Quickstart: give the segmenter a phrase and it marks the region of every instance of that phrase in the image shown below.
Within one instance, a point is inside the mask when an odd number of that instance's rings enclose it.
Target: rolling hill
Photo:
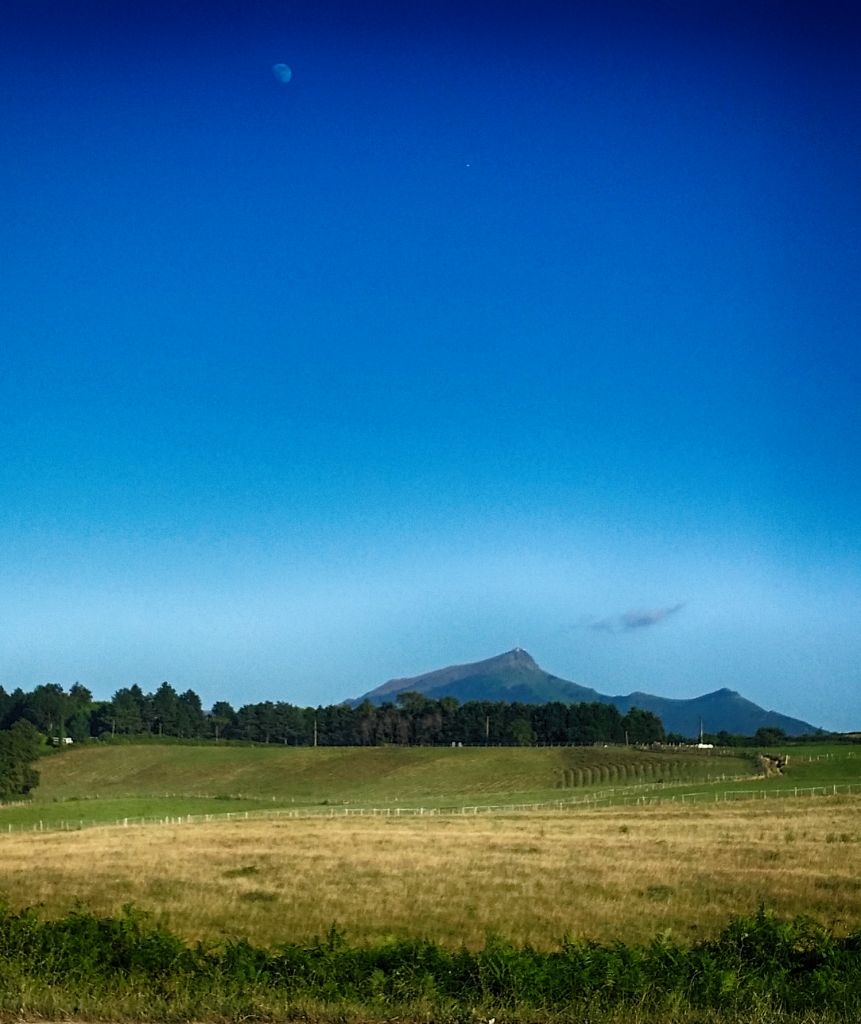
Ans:
[[[614,704],[624,715],[633,706],[654,712],[661,718],[667,731],[692,736],[698,735],[701,719],[706,732],[715,733],[725,730],[733,734],[752,735],[761,727],[781,728],[789,736],[818,732],[814,725],[760,707],[734,691],[725,688],[688,700],[665,698],[640,692],[611,696],[560,678],[544,671],[526,651],[517,648],[504,654],[475,663],[451,666],[413,677],[393,679],[349,702],[354,707],[366,699],[378,705],[393,700],[401,692],[416,691],[436,700],[450,695],[462,702],[472,700],[541,703],[560,701],[567,703],[597,702]]]

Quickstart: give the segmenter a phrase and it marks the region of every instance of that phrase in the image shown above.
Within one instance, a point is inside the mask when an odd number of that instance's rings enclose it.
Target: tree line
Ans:
[[[119,689],[108,702],[93,701],[91,691],[77,683],[67,692],[58,684],[46,684],[28,693],[19,689],[10,694],[0,687],[0,729],[10,729],[17,721],[27,721],[54,742],[82,742],[92,738],[158,736],[192,739],[236,740],[299,746],[442,745],[503,745],[623,743],[646,744],[665,741],[661,720],[653,713],[634,708],[623,716],[614,705],[599,703],[567,704],[559,702],[537,704],[479,701],[462,702],[452,696],[436,700],[416,692],[400,693],[395,700],[378,706],[367,700],[355,708],[347,704],[303,708],[286,702],[262,702],[235,708],[221,700],[207,711],[195,691],[178,692],[167,682],[149,694],[136,685]]]

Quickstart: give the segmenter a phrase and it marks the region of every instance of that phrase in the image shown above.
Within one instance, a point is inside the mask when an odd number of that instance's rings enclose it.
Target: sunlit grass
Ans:
[[[390,747],[233,747],[133,744],[118,746],[93,744],[41,760],[42,781],[35,797],[39,803],[71,798],[179,795],[184,796],[249,796],[292,800],[297,803],[314,803],[323,800],[390,803],[457,795],[546,791],[567,786],[686,778],[694,780],[751,773],[752,760],[738,752],[654,751],[620,747],[464,748]]]
[[[738,803],[418,818],[300,818],[102,829],[70,833],[0,835],[0,887],[15,908],[40,903],[51,917],[65,911],[78,899],[102,913],[115,913],[128,901],[150,912],[189,939],[245,938],[264,945],[322,935],[337,921],[351,939],[366,941],[392,936],[430,938],[449,945],[481,946],[489,930],[546,949],[567,934],[602,940],[648,941],[657,931],[668,929],[680,940],[714,935],[734,913],[754,911],[761,902],[786,917],[807,913],[839,929],[861,926],[861,796]]]
[[[33,800],[14,807],[0,807],[0,831],[17,828],[78,828],[94,823],[143,818],[156,819],[336,807],[421,807],[433,809],[467,805],[532,804],[633,787],[649,788],[657,784],[700,785],[715,779],[748,776],[757,769],[754,760],[736,753],[708,754],[692,751],[651,751],[628,748],[308,748],[157,745],[152,744],[88,745],[45,758],[38,765],[42,778]]]

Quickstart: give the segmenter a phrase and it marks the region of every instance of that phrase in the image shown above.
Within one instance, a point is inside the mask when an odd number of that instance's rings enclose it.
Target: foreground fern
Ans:
[[[685,947],[662,937],[645,946],[570,941],[552,953],[514,946],[493,935],[481,951],[452,951],[430,942],[393,942],[376,946],[353,946],[333,927],[326,940],[265,950],[240,941],[220,948],[192,947],[129,907],[117,918],[99,918],[81,909],[57,921],[41,921],[32,910],[14,914],[0,907],[0,1012],[17,1015],[68,1016],[121,1020],[175,1020],[252,1017],[263,1019],[372,1019],[477,1020],[494,1016],[499,1020],[763,1021],[856,1021],[861,1019],[861,931],[841,938],[806,917],[784,922],[762,910],[753,918],[735,918],[717,939]]]

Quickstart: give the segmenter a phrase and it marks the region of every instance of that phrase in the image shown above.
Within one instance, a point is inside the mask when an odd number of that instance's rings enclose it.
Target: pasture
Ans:
[[[0,807],[0,892],[14,908],[42,903],[44,913],[56,917],[80,900],[100,913],[113,913],[130,901],[191,940],[245,937],[263,945],[322,934],[336,921],[354,941],[372,941],[389,935],[477,945],[491,929],[514,941],[552,946],[566,933],[601,940],[641,941],[666,928],[682,939],[715,934],[734,913],[752,912],[761,902],[784,915],[807,913],[838,927],[861,926],[861,796],[844,791],[861,780],[861,761],[852,749],[831,744],[793,750],[783,775],[753,777],[758,756],[741,752],[615,748],[295,748],[127,744],[84,746],[47,757],[38,763],[43,780],[31,805]],[[581,799],[602,795],[602,806],[375,818],[370,808],[436,809]],[[196,815],[194,824],[134,825],[135,814],[168,820]],[[814,786],[845,789],[826,798],[792,795]],[[80,821],[113,822],[129,818],[129,827],[76,828]],[[65,821],[71,831],[51,831]]]
[[[45,827],[142,817],[158,818],[282,809],[318,809],[328,807],[449,807],[470,804],[540,803],[601,790],[670,783],[694,785],[752,775],[759,768],[755,759],[737,752],[653,751],[617,747],[487,748],[356,747],[196,746],[145,744],[95,744],[67,750],[40,760],[41,784],[27,805],[0,808],[0,831],[41,824]]]
[[[76,1011],[90,1020],[237,1019],[468,1020],[625,1021],[795,1022],[790,1005],[806,1006],[804,1021],[854,1021],[854,937],[833,939],[803,923],[777,925],[766,915],[742,924],[731,920],[763,907],[784,919],[808,915],[839,937],[861,927],[861,763],[846,746],[792,749],[784,773],[762,777],[757,753],[608,748],[298,749],[131,744],[89,746],[43,759],[43,784],[33,805],[0,807],[0,932],[30,936],[8,946],[7,980],[0,987],[0,1013],[56,1019]],[[121,909],[130,904],[167,930],[146,947],[173,956],[179,941],[204,944],[154,979],[109,966],[119,945],[149,942]],[[769,957],[777,927],[787,964],[814,940],[817,962],[839,964],[825,982],[807,960],[787,973]],[[108,823],[138,811],[170,823],[76,828],[75,816]],[[491,804],[580,800],[528,811],[490,810]],[[105,976],[76,972],[77,956],[105,963]],[[751,929],[764,941],[762,966],[745,951]],[[32,919],[13,917],[28,906],[47,923],[41,940]],[[613,983],[620,970],[632,972],[623,992]],[[304,964],[291,982],[282,974],[287,964]],[[58,935],[49,955],[31,944],[49,939]],[[546,989],[547,971],[554,971],[560,991]],[[470,981],[455,981],[470,955]],[[263,983],[262,964],[277,980]]]
[[[646,942],[668,928],[678,941],[714,936],[734,914],[754,911],[762,903],[781,915],[809,914],[840,931],[861,926],[861,797],[852,795],[759,801],[422,817],[308,817],[0,835],[0,887],[13,909],[40,903],[46,916],[59,916],[79,900],[99,913],[115,913],[129,901],[189,940],[246,939],[263,946],[323,935],[335,921],[353,941],[367,942],[391,937],[432,939],[446,945],[479,947],[490,929],[513,941],[548,949],[567,935],[606,941]]]

